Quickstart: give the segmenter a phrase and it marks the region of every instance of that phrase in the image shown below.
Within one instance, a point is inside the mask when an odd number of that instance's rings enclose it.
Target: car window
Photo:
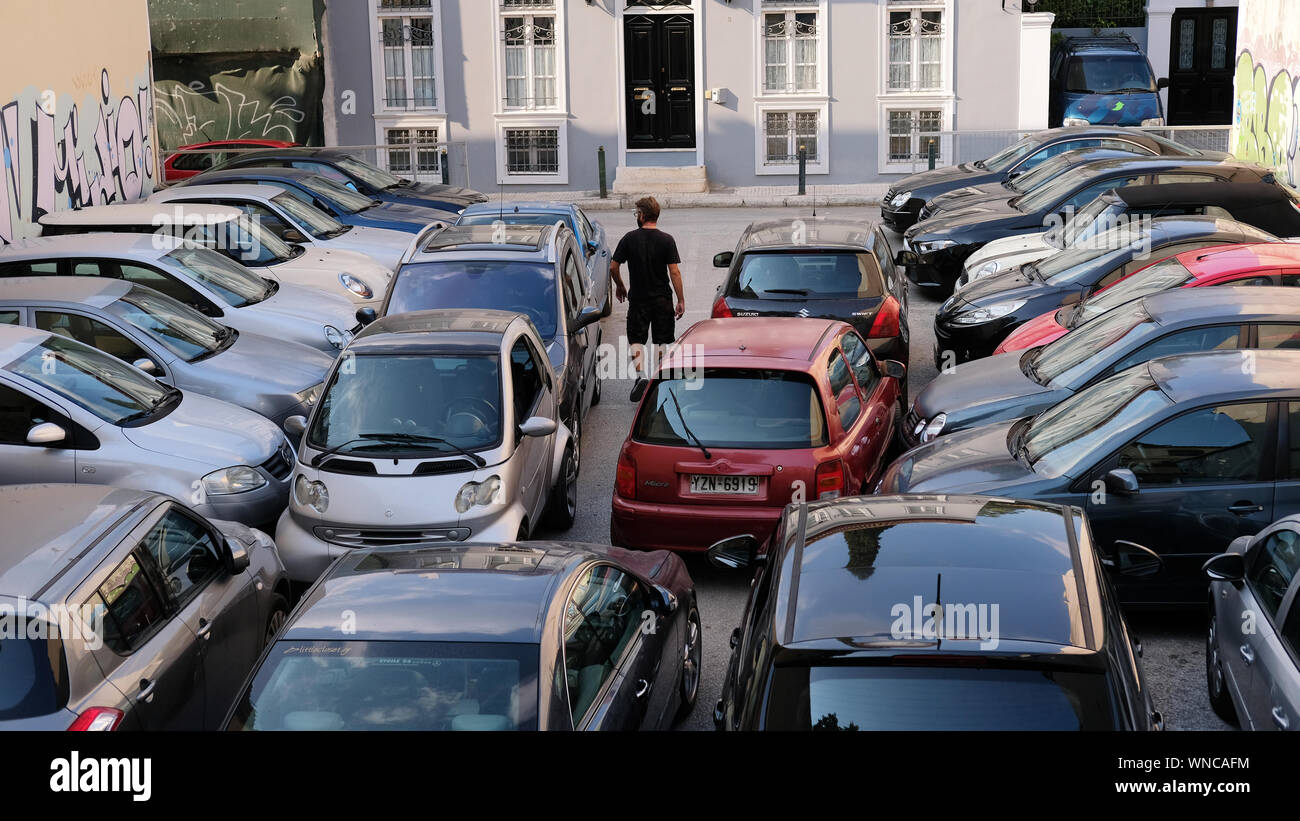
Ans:
[[[582,227],[584,235],[591,240],[597,239],[597,232],[594,226],[589,220],[581,209],[577,209],[578,220]]]
[[[839,350],[832,350],[828,364],[828,376],[840,418],[842,428],[847,431],[854,425],[861,414],[862,406],[860,397],[851,376],[849,367]]]
[[[1182,172],[1183,173],[1160,173],[1155,176],[1154,183],[1159,184],[1196,183],[1219,182],[1222,178],[1218,176],[1206,173],[1202,173]]]
[[[209,169],[224,159],[224,152],[194,151],[180,154],[173,160],[172,167],[177,170],[186,171],[201,171]]]
[[[1300,655],[1300,607],[1293,601],[1289,609],[1287,620],[1282,631],[1282,638],[1293,654]]]
[[[729,295],[758,299],[786,300],[812,298],[870,298],[884,295],[883,279],[876,256],[872,253],[812,252],[783,252],[749,253],[742,256],[739,272]]]
[[[1235,325],[1191,329],[1167,335],[1139,348],[1113,365],[1110,371],[1118,372],[1143,362],[1160,357],[1207,351],[1235,350],[1239,347],[1240,327]]]
[[[879,378],[874,357],[868,346],[856,332],[849,332],[844,335],[841,341],[841,348],[864,396],[870,396],[874,390]]]
[[[19,324],[19,312],[16,310],[0,310],[0,324],[4,324],[15,325]]]
[[[1277,616],[1279,608],[1300,566],[1300,534],[1288,528],[1283,528],[1271,534],[1260,543],[1252,547],[1247,558],[1247,582],[1260,605],[1272,617]]]
[[[357,187],[346,174],[329,165],[318,162],[299,160],[295,160],[289,163],[290,167],[307,170],[343,185],[355,191]]]
[[[1266,287],[1273,286],[1275,283],[1272,277],[1267,274],[1262,276],[1253,276],[1230,280],[1219,283],[1223,285],[1238,286],[1249,286]]]
[[[566,307],[571,318],[576,318],[580,313],[586,293],[583,280],[582,270],[574,256],[570,253],[566,258],[564,274],[568,285],[565,289]]]
[[[1269,434],[1267,425],[1268,403],[1248,403],[1195,410],[1181,415],[1134,440],[1120,452],[1118,466],[1132,470],[1143,485],[1177,485],[1216,482],[1258,482],[1261,460]]]
[[[52,410],[36,399],[5,385],[0,385],[0,445],[14,445],[27,446],[26,436],[32,427],[48,422],[64,425],[68,423],[62,415]]]
[[[851,383],[849,368],[843,357],[838,350],[832,350],[827,365],[827,373],[832,395],[838,397],[844,388]]]
[[[82,342],[112,355],[130,364],[142,358],[149,358],[149,354],[121,332],[94,318],[65,312],[36,311],[36,328]]]
[[[122,263],[117,266],[121,278],[127,281],[154,289],[181,302],[197,308],[194,291],[189,287],[173,277],[154,269],[133,264]]]
[[[1097,138],[1091,138],[1058,142],[1047,146],[1035,155],[1026,163],[1021,168],[1030,168],[1030,164],[1037,165],[1047,159],[1056,157],[1068,151],[1081,149],[1094,148],[1100,146],[1101,140]]]
[[[624,651],[634,638],[642,623],[642,614],[648,610],[646,594],[636,579],[610,565],[597,565],[583,573],[566,602],[564,617],[565,670],[571,711],[575,727],[587,715],[605,684],[613,675]]]
[[[272,232],[281,239],[285,239],[285,233],[292,228],[275,212],[259,203],[231,200],[218,200],[216,204],[238,208],[250,217],[260,222],[263,228]]]
[[[529,316],[543,341],[555,338],[558,326],[555,264],[493,260],[415,263],[403,266],[393,280],[385,313],[392,314],[435,308],[479,308],[504,310]]]
[[[1288,419],[1289,435],[1289,470],[1288,477],[1294,479],[1300,478],[1300,402],[1290,402],[1289,407]]]
[[[1258,345],[1252,346],[1261,349],[1274,350],[1278,349],[1289,350],[1300,349],[1300,324],[1263,324],[1258,326]]]
[[[1072,93],[1095,94],[1106,94],[1136,92],[1148,92],[1153,93],[1157,91],[1156,81],[1146,57],[1141,54],[1092,54],[1085,56],[1077,56],[1071,59],[1066,74],[1066,91]]]
[[[538,365],[527,342],[521,337],[516,342],[511,351],[511,369],[516,419],[516,423],[522,423],[530,416],[542,389],[542,377]]]
[[[206,583],[217,576],[223,566],[211,531],[193,519],[173,509],[166,514],[150,531],[140,543],[139,549],[153,560],[170,595],[179,605],[183,605]]]
[[[1128,178],[1115,179],[1099,182],[1085,188],[1061,203],[1057,210],[1071,208],[1076,211],[1089,204],[1099,196],[1107,191],[1136,184],[1141,181],[1142,177],[1132,177]]]
[[[120,654],[127,654],[138,648],[168,618],[164,600],[152,579],[141,556],[133,552],[116,567],[87,602],[91,626],[102,635],[105,645]]]
[[[0,265],[0,278],[52,275],[57,275],[59,271],[59,260],[47,261],[27,260]]]

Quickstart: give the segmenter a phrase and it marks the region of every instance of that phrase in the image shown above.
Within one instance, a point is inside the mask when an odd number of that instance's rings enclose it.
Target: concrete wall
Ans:
[[[1274,168],[1293,185],[1300,184],[1300,113],[1296,110],[1300,97],[1300,4],[1293,0],[1241,0],[1237,38],[1238,56],[1233,127],[1233,151],[1238,158]]]
[[[43,214],[68,207],[132,200],[151,193],[159,176],[156,164],[149,68],[150,42],[146,0],[115,0],[93,3],[82,0],[4,0],[4,26],[0,51],[0,147],[7,159],[0,167],[0,245],[34,234],[33,222]]]

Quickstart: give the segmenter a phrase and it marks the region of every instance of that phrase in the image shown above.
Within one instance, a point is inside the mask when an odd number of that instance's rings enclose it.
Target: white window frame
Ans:
[[[952,95],[954,88],[954,67],[955,19],[954,0],[883,0],[880,4],[880,92],[881,96],[919,97]],[[940,76],[941,80],[939,88],[924,90],[905,89],[891,90],[889,86],[889,67],[890,13],[911,12],[918,13],[923,11],[936,11],[942,13],[942,35]],[[913,49],[911,62],[914,81],[919,74],[919,49]]]
[[[494,27],[492,34],[496,99],[494,110],[496,116],[531,115],[538,113],[556,113],[567,114],[569,110],[567,80],[567,38],[566,1],[554,0],[553,6],[526,7],[507,7],[502,0],[489,0],[496,7],[492,19]],[[504,30],[505,19],[509,17],[521,17],[530,18],[534,16],[549,16],[554,18],[555,42],[555,104],[543,106],[533,103],[520,107],[507,107]],[[528,62],[529,92],[532,92],[531,58]]]
[[[954,102],[950,99],[922,98],[917,99],[900,99],[888,98],[879,103],[878,174],[909,174],[925,169],[920,158],[905,161],[889,160],[889,116],[891,112],[902,111],[913,112],[936,110],[941,112],[940,136],[940,147],[936,161],[938,166],[948,165],[951,151],[954,109]]]
[[[755,98],[807,99],[828,100],[829,90],[829,5],[827,0],[817,0],[813,2],[777,2],[773,0],[761,0],[754,11],[755,25]],[[789,16],[797,13],[815,13],[817,17],[817,88],[808,90],[792,90],[772,91],[766,90],[766,14],[785,14]],[[787,66],[792,80],[795,69],[794,50],[792,42],[789,46]]]
[[[433,149],[438,155],[438,168],[429,172],[422,172],[415,166],[415,155],[408,148],[408,153],[412,158],[412,167],[405,171],[395,170],[389,165],[388,130],[403,129],[413,132],[421,130],[434,130],[438,136],[437,141],[441,146],[447,143],[444,131],[445,126],[436,121],[417,121],[402,119],[382,123],[378,129],[376,145],[385,146],[376,150],[378,160],[376,164],[393,174],[419,180],[426,181],[436,177],[436,181],[441,181],[443,159],[441,155],[441,148]]]
[[[412,114],[444,113],[446,95],[444,84],[445,76],[441,0],[428,0],[427,13],[432,19],[433,30],[435,106],[415,106],[412,97],[406,106],[389,106],[386,101],[384,50],[381,40],[382,32],[381,20],[387,18],[405,18],[426,16],[424,7],[386,8],[380,6],[380,0],[367,0],[369,20],[374,108],[376,115],[405,113]],[[409,45],[405,50],[406,76],[409,96],[413,85]]]
[[[830,173],[830,150],[829,101],[809,102],[763,100],[755,104],[755,174],[760,176],[789,175],[798,175],[798,162],[779,164],[767,164],[766,119],[769,112],[787,112],[791,114],[807,112],[815,112],[818,116],[817,140],[819,149],[817,162],[810,159],[805,169],[808,175],[825,175]]]
[[[921,169],[913,162],[889,161],[889,112],[894,111],[939,110],[942,116],[941,133],[955,131],[955,74],[954,49],[957,27],[955,0],[880,0],[879,32],[880,39],[877,149],[878,173],[882,175],[909,174]],[[891,91],[889,87],[889,54],[890,12],[938,11],[942,13],[942,64],[940,72],[941,83],[938,89],[922,91],[907,90]],[[952,149],[950,136],[941,139],[938,165],[948,164]],[[913,59],[914,73],[919,65],[919,50],[914,50]]]
[[[503,185],[567,185],[569,181],[568,147],[567,136],[568,119],[564,117],[499,117],[496,121],[495,133],[496,137],[497,183]],[[557,131],[557,145],[558,163],[557,172],[552,174],[510,174],[507,170],[506,131],[518,129],[553,129]]]

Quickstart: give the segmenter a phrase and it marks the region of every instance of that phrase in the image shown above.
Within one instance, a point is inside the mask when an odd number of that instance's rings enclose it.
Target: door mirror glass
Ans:
[[[305,236],[297,230],[293,229],[287,229],[282,232],[282,238],[285,242],[292,243],[303,243],[307,241]]]
[[[553,433],[557,430],[557,425],[556,420],[540,416],[533,416],[524,421],[519,427],[519,432],[522,437],[540,437],[547,436]]]
[[[1140,489],[1139,482],[1135,474],[1131,469],[1123,468],[1119,468],[1109,471],[1104,478],[1104,483],[1107,490],[1120,495],[1130,495],[1138,493]]]
[[[886,376],[902,381],[906,378],[907,370],[904,364],[895,360],[884,360],[881,364],[884,372]]]
[[[713,258],[713,266],[717,268],[726,268],[730,266],[732,262],[734,254],[728,251],[716,254]]]
[[[601,318],[601,314],[599,310],[593,306],[584,306],[579,315],[573,323],[572,330],[576,332],[596,322]]]
[[[1241,582],[1245,576],[1245,566],[1244,555],[1237,553],[1225,553],[1216,556],[1206,561],[1202,568],[1204,575],[1211,581]]]
[[[895,257],[895,264],[902,267],[916,266],[917,261],[917,256],[915,252],[904,250],[899,250]]]
[[[679,605],[678,598],[673,593],[663,586],[655,584],[653,588],[656,594],[651,603],[653,608],[657,611],[666,614],[670,614],[676,611]]]
[[[241,541],[225,538],[224,557],[227,571],[232,575],[237,575],[245,571],[250,565],[250,557],[246,547]]]
[[[156,364],[150,358],[141,358],[136,360],[131,364],[138,369],[152,375],[158,375],[159,370]]]
[[[68,436],[64,428],[54,423],[47,422],[36,425],[28,431],[26,440],[29,444],[49,446],[63,442]]]
[[[294,415],[285,419],[284,426],[286,432],[299,437],[305,432],[307,421],[305,416],[301,415]]]
[[[745,534],[721,540],[712,545],[708,550],[706,555],[710,563],[716,567],[723,569],[744,569],[759,564],[758,551],[760,546],[758,540],[750,534]]]

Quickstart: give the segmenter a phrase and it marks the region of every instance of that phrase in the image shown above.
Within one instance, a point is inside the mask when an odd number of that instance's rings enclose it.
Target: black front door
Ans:
[[[1238,12],[1236,8],[1180,10],[1173,14],[1169,74],[1170,81],[1168,115],[1169,125],[1198,125],[1227,124],[1231,122],[1234,96],[1235,44]]]
[[[630,15],[625,18],[625,71],[626,87],[627,149],[695,148],[694,31],[693,15],[668,15]]]

